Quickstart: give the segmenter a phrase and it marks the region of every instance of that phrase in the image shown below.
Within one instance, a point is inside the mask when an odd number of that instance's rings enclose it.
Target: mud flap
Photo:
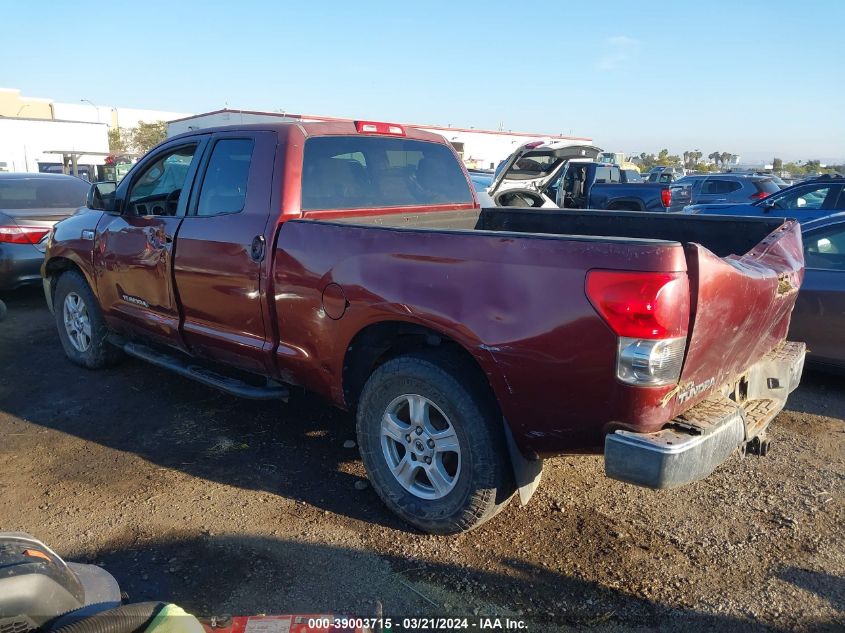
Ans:
[[[531,460],[526,459],[517,446],[507,422],[504,422],[504,429],[515,482],[519,495],[520,505],[525,506],[530,500],[540,483],[542,475],[543,465],[543,459]]]

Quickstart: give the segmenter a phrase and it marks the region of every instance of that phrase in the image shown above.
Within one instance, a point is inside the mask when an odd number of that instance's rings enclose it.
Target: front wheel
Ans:
[[[362,391],[357,414],[357,432],[362,458],[373,487],[388,507],[403,519],[424,531],[437,534],[451,534],[470,530],[487,521],[500,511],[515,490],[506,450],[500,416],[471,370],[461,363],[430,355],[408,355],[389,360],[372,374]]]
[[[119,355],[119,351],[107,341],[108,331],[94,294],[82,275],[75,271],[68,271],[59,277],[54,298],[54,311],[60,340],[67,356],[72,362],[90,369],[98,369],[114,362]]]

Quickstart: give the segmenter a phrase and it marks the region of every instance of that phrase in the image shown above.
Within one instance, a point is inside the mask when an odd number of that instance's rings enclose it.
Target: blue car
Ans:
[[[805,275],[792,316],[788,340],[807,342],[807,362],[839,371],[845,370],[845,212],[821,219],[802,224],[805,261]]]
[[[845,211],[845,177],[837,176],[824,176],[789,187],[753,203],[733,204],[692,204],[683,209],[683,213],[694,214],[744,216],[782,216],[794,218],[803,223],[825,217],[835,213]]]

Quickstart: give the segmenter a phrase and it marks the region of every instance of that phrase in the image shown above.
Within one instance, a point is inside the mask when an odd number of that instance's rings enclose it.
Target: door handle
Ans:
[[[250,248],[250,256],[253,261],[260,262],[263,260],[265,252],[265,239],[263,235],[258,235],[253,238]]]

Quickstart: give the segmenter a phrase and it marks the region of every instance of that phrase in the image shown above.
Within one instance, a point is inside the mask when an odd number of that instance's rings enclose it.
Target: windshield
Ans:
[[[0,209],[36,209],[59,208],[76,208],[84,206],[89,187],[88,183],[79,179],[55,177],[57,178],[36,178],[4,179],[0,180]]]

